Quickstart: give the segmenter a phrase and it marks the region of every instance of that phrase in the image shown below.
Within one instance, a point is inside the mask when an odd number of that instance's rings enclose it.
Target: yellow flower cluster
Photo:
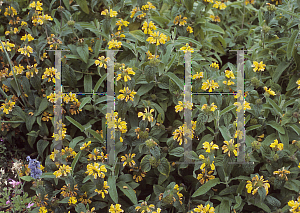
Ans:
[[[206,151],[206,152],[210,153],[212,149],[213,150],[219,149],[218,145],[214,144],[212,140],[211,143],[210,143],[206,141],[206,142],[203,143],[203,147]]]
[[[132,159],[134,158],[136,154],[134,152],[133,154],[129,153],[129,155],[125,154],[125,156],[121,156],[121,162],[124,162],[123,165],[124,168],[127,164],[131,167],[132,167],[136,164],[134,160]]]
[[[49,119],[52,120],[53,116],[52,118],[53,115],[52,114],[45,111],[43,113],[42,121],[49,121]]]
[[[26,76],[29,80],[29,78],[34,76],[34,72],[36,74],[38,74],[38,69],[35,67],[37,67],[37,63],[35,63],[35,64],[30,66],[28,65],[27,64],[27,69],[28,71],[26,72]]]
[[[192,33],[193,33],[193,28],[189,26],[186,28],[187,32]]]
[[[5,8],[4,16],[9,16],[13,17],[18,14],[17,13],[16,9],[10,6],[8,7],[10,8]]]
[[[146,41],[147,41],[152,44],[156,44],[156,46],[160,45],[161,43],[164,44],[165,44],[166,40],[167,40],[167,36],[162,33],[160,35],[159,31],[155,32],[151,32],[150,34],[150,38],[149,36]]]
[[[24,34],[26,35],[22,36],[21,40],[30,42],[31,41],[35,39],[30,35],[32,34]]]
[[[124,81],[127,82],[129,80],[131,80],[131,76],[130,78],[129,74],[134,75],[135,75],[135,73],[132,69],[132,68],[127,67],[125,70],[125,64],[121,64],[123,65],[118,69],[120,69],[122,73],[120,74],[118,74],[117,81],[118,81],[123,78],[124,78]]]
[[[137,93],[133,90],[134,91],[129,90],[129,88],[127,87],[125,88],[125,86],[123,90],[122,88],[119,92],[124,94],[119,94],[117,97],[118,99],[123,100],[125,99],[126,102],[129,100],[133,101],[134,95]]]
[[[192,129],[188,129],[186,123],[181,126],[177,127],[179,128],[177,129],[173,132],[173,139],[178,141],[180,146],[181,144],[182,146],[183,138],[184,137],[189,137],[191,140],[194,136],[194,131],[196,127],[196,122],[198,121],[191,121],[192,123]],[[187,138],[185,138],[185,143],[187,143]]]
[[[151,204],[149,205],[148,206],[146,201],[144,201],[138,206],[136,206],[135,210],[138,212],[153,212],[154,209],[155,209],[155,205]],[[151,210],[152,208],[153,210]]]
[[[149,61],[150,60],[155,58],[155,55],[154,55],[148,50],[146,53],[148,57]],[[159,58],[159,55],[156,55],[156,59]],[[299,81],[300,83],[300,78]]]
[[[154,109],[151,109],[149,112],[149,107],[144,109],[146,110],[144,112],[146,113],[140,112],[138,113],[138,117],[144,116],[143,117],[142,121],[143,120],[148,119],[149,122],[153,122],[153,115],[150,113],[154,112]]]
[[[112,40],[108,42],[109,48],[110,49],[115,48],[113,49],[117,49],[121,48],[122,44],[122,42],[120,41],[118,41],[114,39],[112,39]]]
[[[278,143],[278,141],[276,138],[273,143],[270,144],[270,148],[271,148],[276,151],[283,150],[283,148],[284,144],[282,143]]]
[[[0,108],[5,114],[9,114],[10,110],[11,112],[14,106],[15,106],[15,102],[11,102],[11,100],[10,100],[6,103],[2,103],[2,106]]]
[[[99,195],[100,193],[103,199],[105,198],[105,194],[108,194],[108,190],[106,190],[110,188],[110,186],[108,186],[107,181],[104,181],[102,189],[98,190],[100,189],[95,189],[95,193],[96,191]]]
[[[31,8],[35,8],[35,10],[40,11],[38,10],[42,11],[43,9],[41,6],[44,4],[39,2],[41,1],[34,1],[28,6]]]
[[[96,59],[95,62],[96,66],[103,67],[106,69],[107,67],[107,62],[111,59],[108,57],[105,58],[104,56],[100,56],[102,57],[98,57],[97,61]]]
[[[62,94],[62,98],[65,103],[69,103],[71,101],[77,103],[78,101],[77,97],[76,99],[76,94],[75,94],[71,92],[68,94]]]
[[[133,18],[135,14],[139,11],[140,11],[140,8],[138,7],[136,7],[132,9],[130,18]],[[137,16],[138,19],[140,19],[146,16],[146,13],[142,12],[142,14]]]
[[[210,158],[209,157],[207,158],[204,157],[204,155],[199,155],[199,159],[202,160],[202,164],[201,164],[200,168],[202,171],[205,167],[209,167],[211,170],[215,170],[215,168],[214,161],[210,162]],[[215,159],[215,156],[214,157]]]
[[[221,3],[220,1],[215,1],[214,5],[213,6],[213,7],[218,9],[219,8],[221,10],[225,9],[226,7],[225,3]]]
[[[244,108],[244,111],[248,110],[246,109],[251,109],[250,105],[251,104],[246,101],[244,101],[243,105],[239,102],[235,102],[234,105],[238,107],[237,108],[236,111],[239,112],[240,112],[240,110]]]
[[[59,167],[59,170],[58,170],[53,173],[56,177],[57,178],[61,177],[62,176],[66,176],[70,173],[72,168],[68,165],[67,166],[63,164],[63,165]]]
[[[212,20],[212,21],[216,22],[220,22],[220,17],[218,16],[210,15],[210,17]]]
[[[127,131],[127,123],[125,121],[121,121],[121,118],[118,118],[118,112],[113,112],[115,113],[107,113],[106,116],[106,122],[108,125],[108,129],[114,128],[116,130],[121,132],[122,133],[126,133]],[[121,136],[120,138],[120,142],[123,142],[123,138]],[[111,138],[114,139],[112,134]]]
[[[62,127],[58,134],[53,133],[52,137],[57,141],[60,140],[64,139],[66,135],[67,128],[64,127],[66,127],[65,123],[64,125],[60,119],[60,122],[58,122],[59,127],[61,125]]]
[[[11,51],[11,48],[16,46],[14,45],[16,44],[9,43],[7,40],[6,42],[2,42],[4,47],[7,51]],[[4,51],[2,45],[0,45],[0,49],[3,53]]]
[[[298,79],[296,83],[298,86],[297,88],[299,91],[300,87],[300,79]],[[1,46],[0,48],[1,50]]]
[[[52,21],[53,19],[52,17],[47,14],[41,15],[40,16],[41,12],[40,11],[36,11],[37,15],[33,16],[32,17],[32,22],[35,27],[37,24],[42,25],[48,21]]]
[[[203,173],[199,173],[197,177],[197,178],[202,185],[208,181],[212,179],[215,179],[215,176],[211,174],[215,171],[212,170],[208,172],[205,170],[205,167],[204,169],[200,171]]]
[[[123,26],[127,27],[129,23],[128,21],[125,21],[121,18],[120,20],[116,22],[116,26],[120,26],[118,28],[118,30],[121,30],[122,26]]]
[[[286,170],[283,166],[282,171],[280,168],[278,171],[274,171],[273,174],[275,175],[279,175],[280,180],[281,179],[285,179],[287,181],[288,180],[287,175],[288,174],[290,174],[290,171]]]
[[[51,34],[50,37],[47,37],[47,44],[50,44],[49,48],[51,49],[49,50],[53,49],[57,50],[62,42],[59,38],[56,38],[54,34]]]
[[[188,43],[185,43],[187,44],[179,49],[182,50],[185,54],[188,50],[189,51],[192,53],[194,52],[194,49],[190,47]]]
[[[181,26],[185,26],[186,23],[187,25],[186,19],[187,21],[187,17],[181,17],[181,15],[177,16],[176,16],[173,23],[176,25],[180,24],[178,25]]]
[[[21,75],[23,73],[24,69],[24,67],[23,66],[19,64],[19,68],[18,66],[15,66],[14,65],[13,70],[14,71],[16,75]],[[9,74],[9,76],[13,76],[13,74],[12,70]]]
[[[222,151],[223,149],[224,153],[227,153],[228,151],[228,155],[230,158],[232,152],[235,156],[238,156],[238,146],[239,148],[240,144],[235,144],[234,146],[234,141],[235,140],[231,139],[228,141],[224,141],[225,144],[227,144],[222,146]]]
[[[74,196],[70,197],[68,203],[70,204],[68,205],[75,204],[77,203],[77,201],[76,197],[72,197]]]
[[[142,181],[144,179],[142,178],[146,176],[146,172],[143,172],[141,169],[141,167],[135,167],[133,168],[132,168],[129,170],[133,172],[133,178],[135,181],[136,182]]]
[[[215,211],[214,207],[211,207],[210,204],[208,204],[205,206],[204,207],[201,203],[201,205],[199,205],[191,211],[193,212],[206,213],[214,213]]]
[[[18,52],[22,52],[20,53],[26,56],[26,54],[29,58],[30,57],[30,53],[33,53],[33,49],[29,46],[25,45],[23,48],[19,48],[18,51]]]
[[[213,80],[209,81],[208,79],[206,82],[203,82],[201,89],[207,91],[205,90],[209,90],[209,92],[212,92],[214,89],[219,87],[218,83]]]
[[[252,66],[250,67],[254,67],[253,70],[254,72],[259,71],[264,71],[265,69],[265,65],[266,67],[265,63],[264,65],[262,60],[259,64],[257,61],[254,61]]]
[[[62,156],[65,155],[66,156],[66,160],[67,162],[68,158],[72,157],[75,158],[77,154],[72,148],[66,147],[65,148],[61,150],[61,154]]]
[[[275,96],[277,94],[275,92],[271,90],[271,88],[268,89],[265,85],[263,88],[264,88],[265,92],[271,95]]]
[[[290,212],[295,213],[296,213],[300,212],[300,195],[297,199],[297,201],[291,200],[288,202],[288,206],[289,206],[291,207]]]
[[[210,67],[214,68],[219,69],[219,64],[218,64],[215,62],[211,64]]]
[[[192,110],[193,105],[194,104],[189,102],[189,101],[182,103],[184,102],[180,101],[179,100],[178,105],[175,106],[175,112],[177,112],[181,111],[185,108]]]
[[[245,0],[245,5],[252,4],[254,4],[254,0]]]
[[[105,10],[101,12],[101,15],[109,15],[111,17],[115,17],[119,14],[117,12],[112,10],[111,8],[109,12],[106,8]]]
[[[109,210],[109,213],[121,213],[125,211],[121,209],[121,205],[120,204],[116,204],[115,207],[112,203]]]
[[[259,179],[259,176],[257,175],[251,179],[253,180],[251,181],[247,180],[246,190],[247,188],[247,193],[251,193],[251,191],[253,196],[256,192],[257,192],[259,188],[263,187],[265,189],[266,193],[267,196],[268,192],[269,187],[270,189],[270,184],[269,184],[267,179],[265,182],[262,175]]]
[[[141,10],[142,8],[142,10],[146,10],[146,11],[150,9],[156,9],[156,8],[151,2],[147,2],[147,4],[142,6]]]
[[[88,161],[95,160],[93,161],[100,160],[101,160],[103,163],[106,158],[107,160],[107,153],[105,156],[104,154],[101,150],[101,154],[100,152],[97,148],[93,148],[95,149],[88,155],[88,158],[89,156]],[[89,144],[88,142],[87,146]]]
[[[97,175],[100,178],[105,178],[105,174],[102,172],[107,172],[107,170],[104,165],[99,166],[99,163],[94,162],[94,164],[91,163],[87,165],[87,171],[85,173],[89,174],[87,175],[91,175],[95,178],[93,179],[97,179]]]
[[[203,72],[198,73],[198,72],[194,75],[193,75],[192,79],[199,79],[203,78]]]
[[[49,68],[46,68],[46,69],[42,77],[42,79],[44,79],[48,78],[48,82],[50,82],[52,80],[53,83],[55,83],[55,73],[57,70],[53,67]],[[59,79],[59,76],[56,77]]]
[[[153,22],[151,20],[149,23],[146,21],[145,20],[142,26],[142,30],[143,30],[145,34],[149,34],[153,33],[154,32],[152,31],[157,29]]]

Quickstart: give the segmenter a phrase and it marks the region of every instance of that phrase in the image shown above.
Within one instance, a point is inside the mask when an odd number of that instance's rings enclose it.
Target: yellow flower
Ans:
[[[210,213],[214,213],[215,211],[214,207],[210,207],[210,204],[208,204],[205,206],[204,207],[201,203],[201,205],[199,205],[195,208],[192,210],[196,213],[197,212]]]
[[[221,10],[225,9],[226,7],[225,3],[221,3],[220,7],[218,8]]]
[[[210,174],[214,173],[213,172],[213,170],[212,170],[208,172],[205,170],[205,167],[202,171],[202,173],[199,173],[197,177],[197,178],[202,185],[208,181],[212,179],[215,179],[215,176]]]
[[[185,29],[190,33],[193,33],[193,28],[189,26]]]
[[[184,26],[187,22],[186,21],[187,17],[185,17],[181,18],[181,15],[177,16],[176,16],[174,20],[174,24],[177,25],[179,22],[179,26]]]
[[[188,44],[187,42],[186,45],[180,48],[181,51],[182,49],[185,54],[188,50],[189,51],[192,53],[195,51],[193,51],[193,47],[192,49]]]
[[[215,4],[212,6],[215,8],[219,8],[219,7],[221,3],[220,1],[215,1]]]
[[[42,206],[44,207],[40,207],[39,209],[39,213],[47,213],[48,212],[46,208],[47,207]]]
[[[154,112],[154,109],[151,109],[149,113],[149,107],[147,108],[145,108],[145,113],[141,112],[138,113],[138,117],[144,116],[143,117],[142,121],[143,120],[148,119],[149,122],[153,122],[153,115],[150,113]]]
[[[91,143],[91,141],[88,141],[88,143],[84,143],[80,148],[80,150],[82,150],[88,148],[89,148],[89,147]]]
[[[271,90],[271,88],[268,89],[266,86],[263,87],[265,91],[266,92],[271,95],[275,96],[277,94],[275,92]]]
[[[205,142],[203,143],[203,147],[206,151],[206,152],[210,153],[212,149],[213,150],[219,149],[218,145],[214,144],[213,141],[211,143],[207,142]]]
[[[118,95],[117,98],[123,100],[125,99],[126,103],[129,99],[132,101],[133,101],[133,98],[136,93],[136,92],[129,90],[129,88],[127,87],[125,88],[124,86],[124,89],[122,89],[118,92],[123,93],[123,94]]]
[[[253,180],[251,181],[247,180],[246,190],[247,188],[247,193],[251,193],[251,191],[253,196],[256,192],[257,192],[259,188],[263,187],[265,189],[266,193],[266,195],[268,194],[268,190],[270,187],[270,183],[269,185],[268,180],[264,181],[262,175],[259,179],[259,176],[257,175],[251,179]]]
[[[95,178],[93,179],[97,179],[97,175],[100,178],[105,178],[105,174],[102,172],[107,172],[107,168],[106,170],[105,165],[101,165],[99,168],[99,163],[95,163],[94,161],[94,166],[92,163],[87,165],[87,171],[85,173],[89,174],[87,175],[91,175]]]
[[[242,104],[239,102],[235,102],[234,105],[238,107],[236,110],[237,112],[241,112],[240,111],[242,108]],[[251,109],[250,105],[251,104],[246,101],[245,100],[243,105],[244,107],[244,111],[247,109]]]
[[[35,1],[37,2],[33,1],[29,6],[31,8],[35,8],[37,10],[43,10],[43,8],[41,7],[43,4],[39,2],[41,1]]]
[[[208,88],[210,93],[211,91],[212,93],[212,90],[219,87],[218,83],[216,82],[214,82],[214,80],[209,81],[208,79],[206,82],[203,82],[201,89],[206,91]]]
[[[121,205],[120,204],[116,204],[115,207],[112,203],[109,210],[110,213],[121,213],[125,211],[121,209]]]
[[[152,5],[152,3],[151,2],[147,2],[147,4],[142,6],[142,8],[140,9],[145,10],[152,9],[156,9],[156,7]]]
[[[223,84],[230,86],[230,85],[234,85],[235,83],[230,80],[226,81],[223,81]]]
[[[157,46],[161,44],[161,43],[164,44],[165,44],[167,38],[166,35],[162,34],[164,33],[159,34],[159,30],[158,32],[150,33],[150,37],[147,38],[149,39],[145,40],[152,44],[155,44],[155,42]]]
[[[285,179],[287,182],[288,179],[286,174],[290,174],[290,171],[289,171],[285,169],[284,168],[283,166],[282,171],[280,168],[278,171],[274,171],[273,174],[275,175],[279,175],[280,179]]]
[[[155,55],[154,55],[148,50],[146,53],[148,57],[149,60],[150,58],[150,60],[155,58]],[[159,55],[156,55],[156,59],[159,58]]]
[[[131,80],[131,76],[130,78],[129,74],[134,75],[135,75],[135,72],[131,69],[133,68],[126,68],[125,70],[125,64],[121,64],[123,65],[119,68],[122,72],[121,74],[118,74],[117,81],[118,81],[122,78],[124,78],[124,81],[127,82],[129,80]]]
[[[218,16],[210,15],[210,17],[212,20],[212,21],[216,22],[220,22],[220,17]]]
[[[227,70],[225,70],[225,76],[228,78],[235,79],[235,77],[233,73],[233,71]]]
[[[72,168],[71,167],[67,165],[67,166],[63,164],[64,165],[60,166],[59,170],[58,170],[53,173],[56,177],[57,178],[61,177],[62,176],[67,176],[68,174],[69,173],[70,173]]]
[[[291,207],[290,212],[295,213],[300,212],[300,196],[299,198],[298,196],[297,201],[290,200],[288,203],[288,207],[289,206]]]
[[[32,34],[24,34],[26,35],[22,36],[21,40],[26,41],[27,40],[29,42],[35,39],[30,35]]]
[[[142,26],[142,31],[143,29],[145,34],[150,34],[154,32],[152,31],[157,29],[153,22],[151,20],[148,25],[147,21],[144,21],[143,25]]]
[[[134,154],[129,153],[129,155],[125,154],[125,156],[121,156],[121,160],[122,162],[124,161],[123,166],[124,168],[127,164],[131,167],[132,167],[136,164],[134,160],[132,159],[134,158],[136,154],[132,153]]]
[[[245,0],[245,5],[250,4],[254,4],[254,0]]]
[[[283,148],[284,144],[282,143],[278,143],[278,140],[276,139],[275,138],[274,143],[271,143],[270,146],[272,149],[278,151],[279,150],[283,150]]]
[[[21,52],[21,54],[26,55],[29,57],[30,57],[30,53],[33,53],[33,49],[29,46],[26,46],[26,44],[23,48],[19,48],[18,51],[19,52]]]
[[[109,13],[110,18],[111,17],[116,17],[118,13],[117,12],[112,10],[111,8],[109,12],[107,11],[109,10],[106,9],[100,13],[102,14],[100,15],[107,15]]]
[[[52,80],[53,83],[55,83],[55,72],[58,71],[53,67],[49,68],[46,68],[46,71],[44,73],[42,77],[42,79],[48,78],[48,82],[50,82]],[[56,76],[59,80],[59,75]]]
[[[213,63],[209,66],[213,68],[219,69],[219,65],[218,64],[214,62],[215,63]]]
[[[193,105],[194,104],[189,102],[189,101],[182,103],[184,102],[180,101],[179,100],[178,105],[175,106],[175,112],[181,111],[185,108],[187,108],[191,110],[192,110]]]
[[[203,72],[198,73],[198,72],[194,75],[193,75],[192,79],[199,79],[203,78]]]
[[[104,56],[100,56],[102,57],[98,57],[98,60],[95,60],[95,62],[96,66],[103,67],[103,65],[106,70],[107,66],[107,62],[111,59],[108,57],[105,58]]]
[[[227,144],[222,146],[222,151],[223,149],[224,153],[228,152],[228,156],[230,157],[231,153],[232,151],[235,156],[239,156],[238,155],[237,151],[239,146],[241,145],[239,144],[235,144],[234,146],[234,141],[235,140],[231,139],[228,141],[224,141],[225,144]]]
[[[116,22],[116,26],[120,26],[118,28],[118,30],[121,30],[122,25],[123,26],[127,27],[129,23],[128,21],[125,21],[121,18],[120,20]]]
[[[253,70],[254,72],[259,71],[264,71],[265,69],[265,65],[266,67],[265,63],[264,65],[262,60],[259,64],[257,61],[254,61],[252,66],[250,67],[254,67]]]
[[[3,103],[1,107],[0,106],[0,110],[1,108],[5,114],[9,114],[10,111],[12,111],[12,109],[15,105],[15,102],[11,102],[11,101],[10,99],[7,103]]]
[[[4,16],[9,16],[13,17],[18,14],[17,13],[16,9],[10,6],[8,7],[10,8],[5,8],[6,11],[4,12]]]
[[[96,191],[99,195],[100,193],[103,199],[105,198],[105,194],[108,194],[108,190],[106,190],[110,188],[111,187],[107,185],[107,181],[104,181],[103,186],[103,188],[101,190],[95,189],[95,193]]]
[[[109,48],[110,49],[114,48],[118,49],[121,48],[122,44],[122,43],[123,42],[119,41],[112,39],[112,40],[108,42]]]
[[[77,201],[76,197],[70,197],[68,202],[70,206],[72,204],[76,204],[77,202]]]

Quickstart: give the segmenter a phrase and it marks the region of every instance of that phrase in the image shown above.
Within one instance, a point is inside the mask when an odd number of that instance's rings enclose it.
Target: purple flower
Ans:
[[[13,187],[14,189],[16,185],[17,187],[21,182],[18,181],[18,182],[14,180],[10,179],[11,181],[12,182],[8,182],[13,185]]]
[[[40,178],[40,177],[42,174],[42,172],[40,168],[40,162],[35,159],[31,159],[30,156],[27,156],[27,161],[29,161],[28,169],[29,167],[31,171],[31,177],[36,178],[34,179]]]
[[[31,208],[34,204],[35,203],[31,203],[31,201],[26,208]]]
[[[7,199],[6,204],[9,204],[10,202],[10,200],[8,200]]]

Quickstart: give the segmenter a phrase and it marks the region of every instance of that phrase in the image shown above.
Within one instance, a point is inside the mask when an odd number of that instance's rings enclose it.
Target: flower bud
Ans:
[[[256,104],[258,105],[262,104],[262,99],[256,99]]]
[[[257,122],[258,124],[257,119],[253,118],[254,119],[250,119],[250,124],[253,125],[257,124]]]
[[[277,161],[279,159],[279,155],[276,153],[273,157],[274,161]]]
[[[262,28],[263,33],[268,33],[271,28],[268,26],[264,25]]]
[[[261,146],[261,143],[257,141],[253,141],[251,144],[251,146],[254,148],[252,149],[259,150]]]
[[[70,19],[67,23],[69,27],[73,27],[75,25],[75,21],[71,20]]]

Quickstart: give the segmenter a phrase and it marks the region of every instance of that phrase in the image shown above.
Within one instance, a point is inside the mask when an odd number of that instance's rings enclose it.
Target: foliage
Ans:
[[[29,183],[35,179],[31,189],[35,191],[35,204],[33,212],[160,212],[259,212],[279,212],[298,211],[300,143],[299,105],[300,73],[299,20],[300,1],[264,1],[168,0],[147,2],[143,0],[109,1],[87,0],[39,1],[1,1],[0,26],[1,41],[0,54],[2,62],[0,66],[1,120],[1,135],[11,144],[22,143],[38,161],[30,160],[30,165],[23,165],[21,178]],[[114,50],[115,94],[115,112],[107,113],[107,97],[95,94],[108,92],[107,71],[111,66],[113,58],[109,58],[104,50]],[[60,123],[62,127],[60,134],[54,134],[53,104],[56,100],[54,85],[59,77],[61,81],[63,117]],[[236,139],[242,137],[243,132],[236,131],[237,113],[243,109],[245,114],[245,164],[232,164],[240,154]],[[192,103],[184,99],[186,55],[192,54],[192,93],[214,92],[212,94],[193,95]],[[230,51],[239,49],[249,50],[244,57],[244,91],[237,91],[236,52]],[[109,136],[106,129],[115,129],[115,158],[113,163],[106,163],[110,154],[106,142]],[[54,50],[70,50],[62,53],[62,72],[60,76],[56,75]],[[186,161],[185,146],[188,137],[192,142],[192,151],[188,153],[190,165]],[[188,108],[192,111],[190,124],[184,123],[184,114]],[[63,149],[57,150],[55,140],[62,137]],[[244,97],[244,105],[236,100]],[[26,168],[33,169],[31,176]],[[231,93],[231,95],[222,95],[218,93]],[[16,207],[15,212],[22,210]]]

